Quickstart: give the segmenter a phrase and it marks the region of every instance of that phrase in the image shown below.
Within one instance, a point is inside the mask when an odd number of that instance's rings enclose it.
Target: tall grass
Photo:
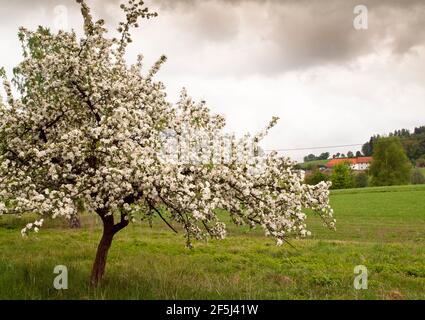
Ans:
[[[417,186],[402,187],[355,189],[360,192],[333,191],[331,197],[337,221],[337,232],[332,232],[323,228],[319,219],[312,214],[307,219],[314,236],[308,240],[291,240],[296,249],[288,246],[276,247],[272,239],[264,237],[261,230],[254,231],[229,225],[229,237],[222,241],[197,242],[193,250],[185,249],[182,232],[176,235],[160,222],[155,220],[152,228],[144,224],[131,225],[117,234],[109,255],[105,281],[98,289],[91,289],[88,282],[91,267],[101,231],[99,223],[94,216],[83,216],[83,228],[79,230],[69,230],[66,223],[49,221],[40,233],[23,240],[18,231],[27,221],[8,216],[0,216],[0,299],[407,299],[425,299],[425,212],[423,203],[425,189]],[[67,266],[69,271],[69,289],[60,291],[53,288],[53,267],[60,264]],[[369,290],[357,290],[353,289],[354,266],[364,264],[369,270]]]

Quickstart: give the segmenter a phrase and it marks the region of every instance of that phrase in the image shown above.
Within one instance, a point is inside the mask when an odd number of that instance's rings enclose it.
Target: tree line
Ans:
[[[404,149],[409,160],[418,167],[425,167],[425,126],[414,127],[413,133],[408,129],[399,129],[384,135],[378,134],[372,135],[367,142],[363,144],[361,150],[354,153],[351,150],[346,153],[336,153],[331,156],[329,152],[324,152],[316,156],[315,154],[308,154],[303,158],[304,162],[309,162],[321,160],[326,160],[330,158],[351,158],[365,156],[372,156],[373,154],[375,143],[379,138],[386,137],[396,137],[400,139],[401,144]]]
[[[419,167],[425,167],[425,126],[421,126],[414,128],[413,132],[407,129],[396,130],[388,134],[389,137],[395,137],[399,138],[402,146],[405,151],[408,158],[412,163]],[[370,137],[369,141],[365,143],[362,147],[362,153],[366,156],[370,156],[373,154],[375,145],[377,140],[384,136],[377,134]]]
[[[419,168],[414,168],[405,151],[399,135],[392,135],[387,137],[378,137],[374,142],[374,146],[372,156],[373,160],[368,170],[356,173],[352,170],[349,161],[341,163],[334,166],[331,173],[322,172],[318,167],[305,177],[305,182],[309,184],[314,185],[322,181],[332,181],[332,189],[341,189],[372,186],[384,186],[412,184],[421,184],[425,183],[425,178]],[[400,131],[401,135],[407,132]]]
[[[326,160],[330,158],[330,153],[328,152],[324,152],[317,156],[313,154],[309,154],[303,158],[304,162],[309,162],[322,160]],[[339,152],[332,155],[333,160],[334,159],[341,158],[349,158],[360,157],[364,155],[359,151],[358,150],[355,154],[353,151],[349,151],[345,154]]]

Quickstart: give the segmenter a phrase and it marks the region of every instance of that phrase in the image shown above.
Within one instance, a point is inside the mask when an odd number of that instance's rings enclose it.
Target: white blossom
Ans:
[[[129,30],[137,25],[138,19],[156,15],[143,10],[137,1],[122,6],[129,20],[119,26],[120,38],[107,38],[103,21],[94,21],[85,2],[78,0],[82,7],[85,35],[80,40],[74,32],[60,32],[53,34],[43,27],[34,32],[21,27],[20,34],[25,59],[15,68],[15,82],[19,97],[13,97],[9,81],[2,71],[3,85],[8,96],[6,103],[0,103],[0,213],[9,212],[20,214],[32,212],[43,216],[70,218],[77,213],[77,203],[83,203],[87,211],[96,213],[103,218],[114,213],[121,214],[120,228],[126,226],[137,215],[149,219],[155,214],[160,215],[169,225],[180,224],[183,228],[189,245],[193,239],[201,239],[209,236],[221,239],[226,235],[226,228],[217,215],[218,210],[226,211],[236,224],[260,225],[266,235],[274,237],[280,246],[287,237],[308,236],[303,209],[310,208],[317,212],[328,226],[333,228],[335,224],[329,204],[329,184],[324,182],[315,186],[303,185],[303,172],[292,169],[293,162],[274,153],[262,156],[257,149],[260,141],[278,121],[274,117],[261,133],[238,138],[224,131],[225,121],[222,116],[212,114],[204,102],[194,102],[183,88],[178,104],[167,102],[164,84],[153,78],[166,59],[163,55],[146,74],[142,70],[142,54],[134,65],[128,65],[125,60],[126,47],[131,41]],[[22,235],[31,230],[37,232],[43,223],[42,219],[24,227]]]

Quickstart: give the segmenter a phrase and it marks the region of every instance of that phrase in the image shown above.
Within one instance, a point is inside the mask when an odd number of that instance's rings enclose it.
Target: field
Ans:
[[[293,248],[289,246],[276,247],[272,239],[265,238],[259,230],[253,232],[229,225],[229,237],[223,241],[197,242],[192,250],[186,249],[182,235],[172,233],[159,220],[154,223],[153,228],[139,224],[132,225],[117,235],[109,255],[106,278],[102,286],[95,290],[88,286],[89,273],[100,233],[98,221],[89,217],[83,217],[84,229],[76,231],[61,227],[59,223],[50,221],[39,233],[23,240],[19,231],[26,221],[4,216],[0,216],[0,299],[244,299],[425,299],[425,186],[410,186],[357,189],[333,191],[331,199],[337,221],[337,231],[325,230],[315,215],[308,218],[313,235],[309,240],[292,240]],[[53,288],[53,267],[60,264],[68,266],[69,290],[58,291]],[[365,265],[368,269],[368,290],[357,290],[353,289],[354,269],[355,265]]]

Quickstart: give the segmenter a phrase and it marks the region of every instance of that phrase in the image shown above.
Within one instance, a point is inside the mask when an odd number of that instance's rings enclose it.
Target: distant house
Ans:
[[[358,157],[354,158],[342,158],[332,159],[327,162],[327,168],[331,168],[337,164],[344,163],[346,162],[350,164],[350,167],[354,170],[360,171],[368,169],[373,159],[372,157]]]

